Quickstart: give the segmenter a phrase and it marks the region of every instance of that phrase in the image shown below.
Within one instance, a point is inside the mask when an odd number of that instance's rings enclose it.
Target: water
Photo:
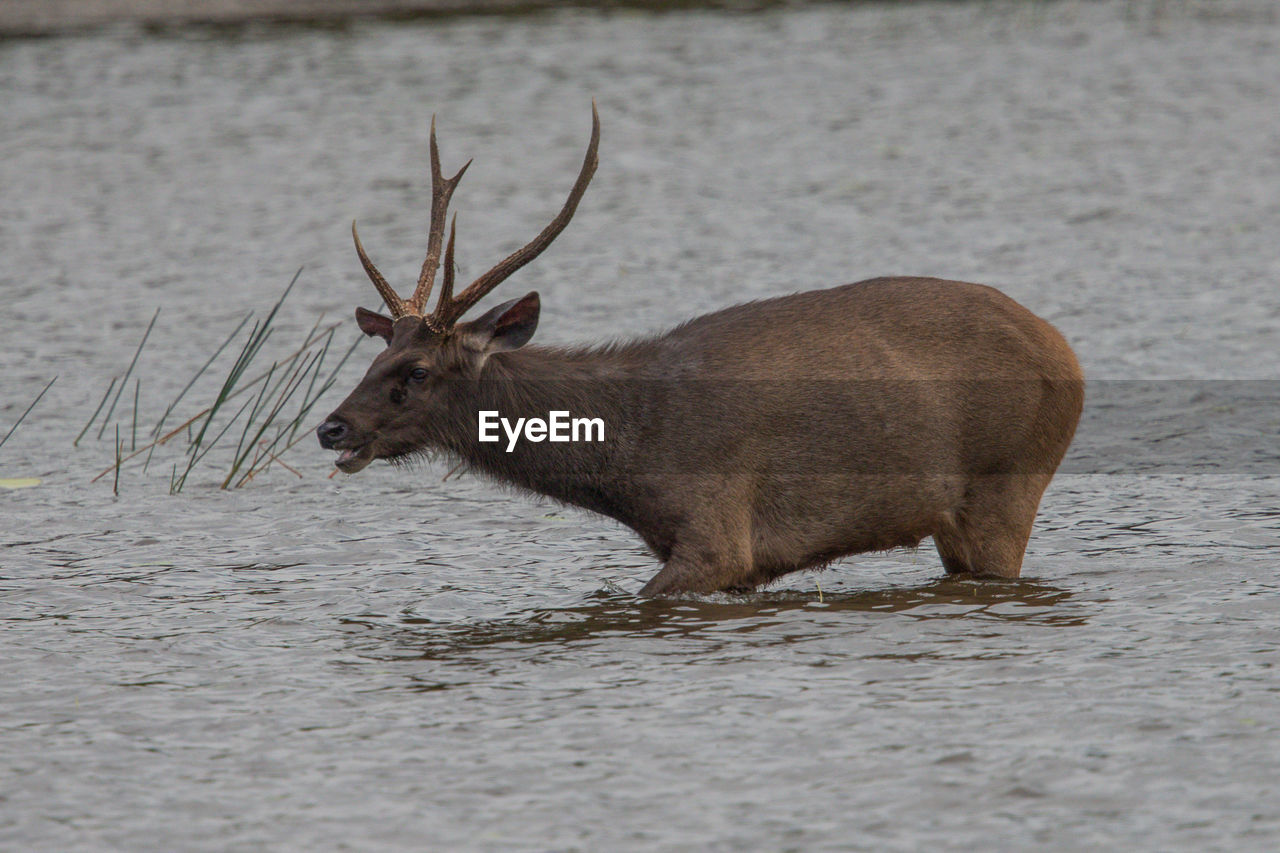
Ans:
[[[1280,309],[1280,134],[1276,133],[1280,23],[1269,3],[827,5],[747,14],[591,12],[324,27],[132,31],[0,43],[0,225],[5,429],[55,372],[60,380],[0,454],[0,477],[41,477],[39,487],[0,492],[0,846],[29,849],[913,850],[975,848],[1275,849],[1280,837],[1277,559],[1280,493],[1266,419],[1238,419],[1228,379],[1273,380]],[[198,468],[181,496],[168,495],[168,469],[88,482],[113,459],[110,437],[70,445],[112,376],[123,371],[155,306],[164,310],[139,364],[140,406],[152,419],[248,308],[266,309],[299,265],[307,267],[280,320],[279,341],[299,337],[317,318],[377,304],[348,241],[353,216],[374,259],[404,289],[417,276],[427,219],[426,127],[436,111],[446,169],[477,158],[455,198],[464,281],[536,232],[564,197],[586,142],[593,95],[603,116],[602,165],[574,222],[551,250],[489,300],[540,290],[543,342],[598,340],[655,330],[732,302],[885,273],[939,274],[994,283],[1064,330],[1092,380],[1147,380],[1139,407],[1101,385],[1076,454],[1048,492],[1019,584],[947,582],[931,549],[852,558],[821,574],[797,573],[759,594],[656,603],[633,595],[656,567],[630,533],[609,522],[446,473],[444,464],[326,479],[333,456],[305,442],[287,455],[302,480],[277,467],[238,492],[219,491],[220,470]],[[1252,429],[1249,453],[1198,466],[1192,429],[1166,465],[1129,464],[1129,451],[1160,442],[1099,435],[1144,412],[1163,386],[1229,432]],[[335,404],[377,349],[366,343],[322,410]]]

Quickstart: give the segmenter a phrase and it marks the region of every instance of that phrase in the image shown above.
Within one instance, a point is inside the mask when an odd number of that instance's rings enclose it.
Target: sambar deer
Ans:
[[[372,461],[441,450],[489,477],[612,517],[635,530],[665,566],[640,590],[646,596],[752,589],[790,572],[821,566],[845,555],[916,545],[931,535],[947,572],[1018,578],[1039,500],[1072,440],[1083,403],[1083,376],[1071,349],[1054,327],[989,286],[930,278],[883,278],[742,304],[691,320],[664,334],[627,343],[572,348],[526,346],[539,322],[539,296],[535,291],[463,323],[462,316],[498,284],[539,255],[569,223],[598,164],[599,120],[593,103],[591,140],[580,173],[561,211],[536,238],[453,295],[455,220],[445,244],[444,229],[449,201],[466,167],[447,180],[441,173],[433,119],[430,141],[432,206],[426,258],[413,296],[402,300],[369,259],[352,224],[355,247],[362,265],[389,309],[389,317],[357,307],[359,328],[388,342],[355,390],[316,430],[322,447],[339,450],[338,469],[353,474]],[[479,441],[481,411],[513,420],[567,412],[604,420],[602,442]],[[441,292],[434,311],[426,311],[444,245]]]

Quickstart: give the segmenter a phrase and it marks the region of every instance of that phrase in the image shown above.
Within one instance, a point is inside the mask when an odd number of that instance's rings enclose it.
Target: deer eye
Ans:
[[[410,380],[420,383],[426,380],[429,371],[422,367],[416,367],[409,372],[409,376]]]

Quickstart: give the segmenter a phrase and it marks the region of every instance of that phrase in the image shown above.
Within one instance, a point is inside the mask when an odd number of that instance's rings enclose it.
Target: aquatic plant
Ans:
[[[173,495],[181,492],[194,472],[228,436],[239,436],[219,483],[225,489],[242,487],[273,464],[301,477],[301,473],[280,458],[310,432],[300,429],[317,401],[330,389],[339,371],[356,348],[359,338],[336,360],[331,343],[340,323],[322,325],[323,317],[317,319],[300,344],[255,373],[253,369],[266,361],[266,346],[273,333],[278,312],[299,279],[301,268],[265,316],[254,321],[252,311],[246,314],[201,365],[146,432],[151,440],[138,444],[139,405],[143,375],[134,377],[133,408],[123,430],[117,420],[113,464],[99,473],[92,482],[113,474],[113,490],[118,493],[121,469],[138,459],[145,474],[159,449],[181,448],[181,457],[170,464],[169,489]],[[98,405],[75,440],[77,445],[99,420],[98,437],[104,433],[136,368],[159,314],[158,310],[148,325],[124,375],[112,379]],[[165,427],[188,395],[235,341],[243,339],[238,352],[209,403],[166,432]],[[240,396],[245,398],[237,407],[232,404]]]
[[[2,447],[15,432],[28,415],[35,407],[58,378],[56,374],[43,388],[35,398],[26,408],[0,440],[0,447]]]

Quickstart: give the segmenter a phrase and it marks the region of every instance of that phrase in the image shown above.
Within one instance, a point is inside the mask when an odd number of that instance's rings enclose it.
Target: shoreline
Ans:
[[[690,0],[619,0],[593,3],[580,0],[0,0],[0,37],[46,36],[119,24],[146,26],[229,25],[257,22],[278,23],[314,21],[327,22],[385,17],[445,16],[475,14],[516,14],[561,8],[594,6],[669,9],[697,7],[749,8],[778,3],[722,2],[694,2]]]

